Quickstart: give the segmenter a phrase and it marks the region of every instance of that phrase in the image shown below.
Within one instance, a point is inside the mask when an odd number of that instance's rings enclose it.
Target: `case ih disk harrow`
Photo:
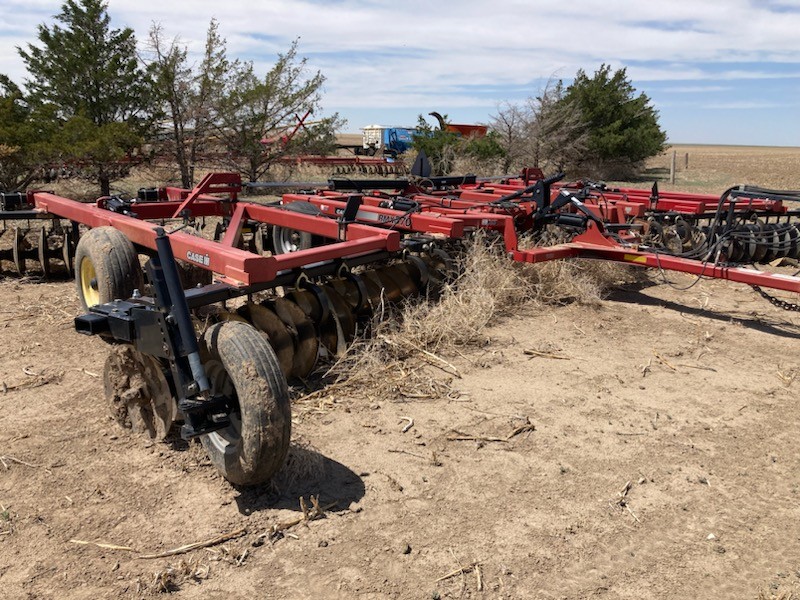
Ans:
[[[199,437],[216,468],[234,484],[253,484],[267,480],[283,465],[290,439],[290,407],[286,379],[310,375],[320,357],[340,355],[357,334],[367,329],[378,306],[427,293],[434,295],[452,272],[461,241],[480,230],[502,247],[510,260],[531,263],[568,258],[601,259],[747,283],[784,308],[797,309],[796,305],[769,296],[762,288],[800,292],[800,278],[747,266],[800,255],[800,211],[788,207],[799,193],[742,188],[729,189],[719,197],[612,188],[590,182],[560,183],[562,174],[546,179],[539,170],[526,169],[520,177],[481,182],[475,177],[362,181],[332,180],[322,189],[284,195],[280,204],[266,205],[238,200],[242,185],[237,174],[210,174],[193,190],[166,188],[140,191],[138,199],[104,198],[87,205],[44,192],[4,196],[0,219],[14,221],[12,249],[7,257],[23,274],[27,260],[39,260],[46,276],[57,254],[69,272],[74,264],[78,296],[87,313],[75,319],[77,331],[114,342],[104,372],[105,393],[119,423],[162,440],[177,420],[184,438]],[[220,220],[213,241],[191,233],[207,216]],[[192,287],[185,282],[189,264],[215,281]],[[48,219],[35,241],[19,224],[32,219]],[[195,325],[202,319],[213,322],[198,339]],[[257,303],[254,293],[283,288]],[[236,310],[226,308],[226,301],[241,297]],[[143,273],[140,256],[149,257]]]

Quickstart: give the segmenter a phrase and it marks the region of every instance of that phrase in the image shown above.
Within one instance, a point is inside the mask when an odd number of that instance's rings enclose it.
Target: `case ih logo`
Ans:
[[[205,254],[205,255],[190,251],[187,251],[186,256],[188,260],[201,265],[209,266],[210,260],[209,255]]]

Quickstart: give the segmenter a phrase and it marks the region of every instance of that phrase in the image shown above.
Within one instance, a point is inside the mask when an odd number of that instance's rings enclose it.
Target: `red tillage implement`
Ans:
[[[217,469],[234,484],[254,484],[268,479],[283,464],[289,444],[291,421],[286,379],[309,376],[320,358],[339,355],[356,336],[369,328],[372,318],[384,303],[398,303],[423,292],[435,295],[453,271],[461,241],[480,231],[515,261],[533,263],[569,258],[599,259],[747,283],[785,309],[797,306],[768,296],[761,287],[800,292],[800,277],[756,269],[749,265],[799,257],[797,193],[743,188],[729,189],[719,197],[609,187],[589,182],[560,184],[561,175],[545,179],[539,171],[526,170],[521,177],[479,182],[476,177],[383,181],[331,180],[325,189],[284,195],[279,205],[241,201],[241,183],[237,174],[211,174],[192,190],[169,188],[141,191],[137,200],[103,197],[94,204],[83,204],[45,192],[3,196],[0,219],[51,219],[51,227],[39,236],[38,250],[17,226],[10,258],[22,273],[28,260],[39,258],[46,276],[54,252],[75,272],[78,295],[87,313],[75,319],[78,332],[99,335],[114,345],[105,368],[105,393],[120,424],[162,439],[179,420],[184,438],[199,437]],[[206,219],[217,221],[213,240],[199,235]],[[195,287],[198,271],[207,276]]]

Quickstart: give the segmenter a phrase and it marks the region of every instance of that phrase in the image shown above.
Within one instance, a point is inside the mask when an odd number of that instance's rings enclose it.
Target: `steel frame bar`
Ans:
[[[271,281],[280,272],[319,262],[356,256],[377,251],[397,252],[400,247],[400,232],[357,224],[352,224],[344,229],[345,238],[336,243],[288,254],[266,257],[179,231],[169,234],[175,256],[221,275],[223,281],[232,285],[249,285]],[[112,212],[93,205],[81,203],[49,193],[39,192],[32,195],[39,210],[92,227],[113,226],[124,234],[136,245],[152,250],[156,249],[155,225],[137,218]],[[242,218],[250,218],[272,224],[299,229],[333,239],[339,239],[340,231],[338,223],[330,218],[293,213],[278,208],[242,203],[237,206]]]
[[[513,252],[513,259],[522,262],[536,263],[562,258],[580,258],[597,259],[624,263],[639,266],[687,273],[712,278],[800,293],[800,278],[786,275],[738,267],[719,266],[709,262],[704,262],[651,252],[644,252],[632,247],[623,247],[611,241],[600,232],[594,223],[589,222],[586,233],[576,236],[572,242],[552,247],[545,247]]]

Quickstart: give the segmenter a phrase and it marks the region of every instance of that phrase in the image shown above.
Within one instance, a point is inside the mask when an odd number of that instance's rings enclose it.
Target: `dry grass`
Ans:
[[[791,590],[779,591],[781,592],[770,590],[762,590],[758,592],[757,600],[798,600],[799,597],[796,592]]]
[[[459,262],[459,276],[445,287],[439,300],[415,299],[402,308],[399,314],[376,325],[372,337],[357,342],[328,372],[336,378],[334,386],[341,391],[367,397],[393,397],[397,399],[437,398],[451,394],[452,377],[460,377],[459,370],[447,359],[471,348],[481,348],[490,342],[489,327],[513,316],[521,310],[571,302],[595,305],[610,286],[628,278],[629,269],[618,265],[588,261],[554,261],[538,265],[525,265],[511,261],[495,247],[480,237],[470,242]],[[441,379],[441,371],[450,375],[450,379]]]
[[[210,567],[206,564],[202,564],[200,558],[181,560],[175,565],[170,564],[161,570],[154,573],[152,579],[144,582],[140,581],[137,586],[139,594],[146,595],[171,594],[179,591],[184,584],[189,583],[198,584],[209,577]]]

